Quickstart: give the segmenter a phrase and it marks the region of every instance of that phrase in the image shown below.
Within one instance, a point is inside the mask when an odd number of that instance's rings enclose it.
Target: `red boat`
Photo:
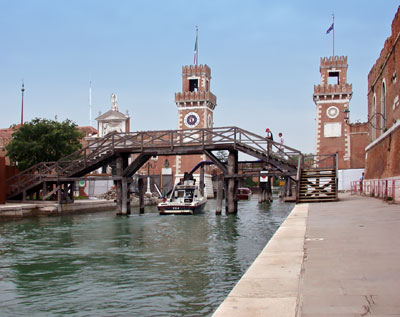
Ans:
[[[237,195],[237,199],[242,200],[249,200],[251,197],[252,193],[250,189],[246,187],[240,187],[242,188],[238,188]]]

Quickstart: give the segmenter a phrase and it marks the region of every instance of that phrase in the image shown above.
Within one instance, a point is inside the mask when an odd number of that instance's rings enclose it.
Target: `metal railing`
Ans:
[[[365,195],[382,199],[387,201],[391,201],[396,203],[400,203],[400,179],[374,179],[372,180],[364,180],[362,187],[362,193]]]

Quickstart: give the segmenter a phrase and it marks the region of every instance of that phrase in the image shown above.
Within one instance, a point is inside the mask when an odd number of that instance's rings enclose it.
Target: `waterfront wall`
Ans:
[[[104,200],[82,200],[69,204],[59,205],[53,202],[33,203],[10,203],[0,206],[0,220],[6,220],[19,219],[27,217],[52,216],[58,216],[62,214],[69,214],[89,212],[110,210],[114,211],[116,207],[116,203],[114,201]]]
[[[296,316],[299,301],[298,293],[304,257],[304,244],[309,204],[298,204],[292,211],[280,227],[254,262],[233,289],[225,300],[214,313],[213,317],[238,316],[272,316],[291,317]]]

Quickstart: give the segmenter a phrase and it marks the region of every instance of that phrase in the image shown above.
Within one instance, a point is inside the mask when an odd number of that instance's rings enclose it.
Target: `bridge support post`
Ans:
[[[44,181],[42,187],[42,200],[44,200],[44,197],[47,196],[48,190],[47,183],[48,182]]]
[[[123,215],[127,215],[128,213],[127,206],[128,208],[128,189],[127,178],[125,177],[123,177],[121,181],[122,188],[121,190],[122,200],[121,198],[122,205],[121,212]]]
[[[123,171],[128,165],[128,155],[117,156],[116,161],[116,169],[117,175],[122,177],[121,181],[120,179],[116,181],[116,190],[117,212],[118,215],[125,215],[130,214],[130,210],[128,208],[129,204],[128,199],[129,192],[128,187],[127,178],[122,176]]]
[[[221,215],[222,211],[223,192],[224,183],[224,179],[223,174],[219,174],[221,175],[218,175],[217,184],[217,194],[216,211],[216,215]]]
[[[122,182],[121,180],[117,180],[115,181],[116,185],[116,197],[117,211],[117,215],[122,215]],[[122,167],[123,164],[121,155],[116,158],[116,173],[119,177],[121,175],[123,170]]]
[[[238,182],[236,178],[234,176],[237,174],[238,170],[238,152],[235,150],[230,150],[229,152],[227,169],[229,178],[228,181],[228,187],[226,195],[227,201],[227,214],[233,214],[237,213],[237,202],[236,195]]]
[[[264,202],[264,197],[265,187],[265,183],[261,182],[260,181],[259,186],[258,199],[258,203],[260,203]]]
[[[145,191],[143,178],[141,177],[140,176],[138,180],[139,198],[139,206],[140,214],[143,214],[144,212],[145,205],[144,202],[144,197]]]
[[[265,193],[266,193],[265,197],[265,201],[269,202],[272,201],[273,201],[272,196],[272,179],[273,179],[270,175],[268,178],[268,182],[266,184],[266,189]]]
[[[204,196],[205,192],[205,188],[204,175],[204,165],[200,167],[200,180],[199,185],[201,194]]]

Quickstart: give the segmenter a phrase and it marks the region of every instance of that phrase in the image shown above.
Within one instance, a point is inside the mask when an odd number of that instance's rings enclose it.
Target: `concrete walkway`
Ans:
[[[297,205],[267,245],[213,316],[393,316],[400,316],[400,205],[389,205],[377,199],[343,194],[338,202]]]
[[[305,244],[304,272],[301,279],[299,297],[299,316],[400,316],[400,205],[390,205],[378,199],[347,194],[340,196],[341,201],[334,203],[310,204],[307,225]]]

